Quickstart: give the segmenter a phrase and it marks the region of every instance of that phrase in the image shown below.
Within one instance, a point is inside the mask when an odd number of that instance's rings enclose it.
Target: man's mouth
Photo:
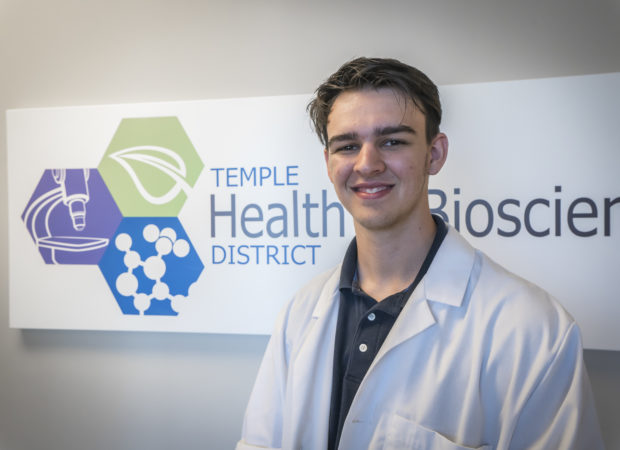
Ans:
[[[354,188],[355,191],[367,193],[372,194],[388,189],[388,186],[378,186],[374,187],[362,187]]]
[[[376,185],[377,184],[370,185],[360,184],[362,185],[353,186],[352,189],[355,193],[362,197],[371,198],[377,198],[381,197],[386,194],[392,189],[393,185],[388,184],[384,184]]]

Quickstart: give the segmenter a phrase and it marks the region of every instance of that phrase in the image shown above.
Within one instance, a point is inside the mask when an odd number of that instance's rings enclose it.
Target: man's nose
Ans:
[[[358,153],[355,168],[356,171],[364,175],[370,175],[382,172],[385,168],[385,164],[380,150],[373,144],[369,143],[364,143]]]

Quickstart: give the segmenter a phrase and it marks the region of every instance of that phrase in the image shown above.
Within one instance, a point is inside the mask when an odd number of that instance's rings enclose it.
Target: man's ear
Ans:
[[[448,153],[448,140],[447,136],[443,133],[438,133],[433,139],[431,143],[429,155],[429,159],[428,172],[431,175],[436,175],[440,171],[444,164],[446,160]]]

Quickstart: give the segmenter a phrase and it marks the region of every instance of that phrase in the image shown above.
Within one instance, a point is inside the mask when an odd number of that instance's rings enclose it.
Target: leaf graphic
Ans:
[[[191,190],[191,186],[187,183],[185,179],[187,172],[184,160],[176,152],[164,147],[146,145],[126,148],[118,151],[109,155],[110,158],[119,163],[128,174],[142,197],[151,204],[160,205],[170,202],[183,190],[187,195]],[[137,161],[148,165],[156,169],[170,177],[175,183],[168,192],[162,195],[158,196],[151,194],[140,180],[130,161]],[[157,153],[161,154],[173,160],[175,164],[166,159],[155,156]]]

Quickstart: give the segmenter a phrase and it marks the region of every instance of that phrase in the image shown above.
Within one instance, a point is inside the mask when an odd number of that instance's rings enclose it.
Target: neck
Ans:
[[[414,227],[410,226],[397,230],[369,230],[356,226],[356,234],[358,257],[358,278],[361,288],[369,295],[379,301],[408,287],[414,280],[432,244],[436,231],[436,226],[430,214]]]

